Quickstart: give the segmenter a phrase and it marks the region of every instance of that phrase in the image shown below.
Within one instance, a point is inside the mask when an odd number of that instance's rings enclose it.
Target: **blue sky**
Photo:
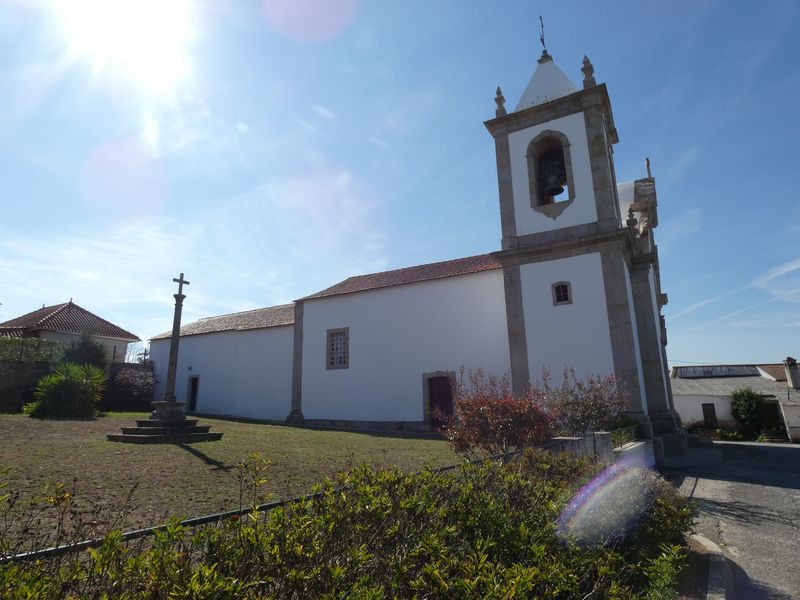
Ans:
[[[352,275],[498,250],[500,234],[493,141],[481,122],[494,116],[494,89],[500,84],[510,107],[516,104],[539,58],[538,14],[544,15],[548,47],[560,67],[578,84],[583,54],[592,58],[597,80],[608,84],[620,141],[614,151],[619,182],[644,177],[644,157],[650,156],[659,194],[658,230],[671,362],[772,362],[800,353],[800,210],[792,173],[796,173],[800,79],[795,41],[800,27],[800,5],[793,1],[529,2],[302,0],[289,1],[133,0],[0,0],[0,180],[4,183],[0,229],[0,321],[70,299],[145,338],[170,328],[174,277],[183,270],[190,282],[183,320],[288,302]]]

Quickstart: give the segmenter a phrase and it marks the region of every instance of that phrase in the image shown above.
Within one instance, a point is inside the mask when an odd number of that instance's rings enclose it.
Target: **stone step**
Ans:
[[[129,435],[180,435],[198,433],[208,433],[211,426],[202,426],[192,425],[181,427],[122,427],[122,433]]]
[[[151,419],[144,419],[142,420],[136,420],[137,426],[145,428],[156,427],[190,427],[196,425],[200,419],[186,419],[178,421],[162,421]]]
[[[713,441],[709,438],[694,434],[687,434],[687,442],[689,447],[706,448],[713,448],[714,446]]]
[[[224,434],[220,432],[208,432],[206,433],[183,433],[171,435],[125,434],[107,434],[108,441],[139,444],[189,443],[220,440]]]

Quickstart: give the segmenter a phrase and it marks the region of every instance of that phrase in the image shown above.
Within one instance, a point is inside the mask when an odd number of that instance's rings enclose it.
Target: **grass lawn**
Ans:
[[[439,465],[451,464],[458,461],[445,442],[439,440],[413,439],[378,435],[314,430],[283,426],[243,423],[201,418],[200,422],[225,433],[221,441],[181,445],[131,445],[106,441],[105,434],[118,432],[121,426],[133,426],[135,418],[146,418],[146,413],[110,413],[93,420],[37,420],[18,415],[0,414],[0,470],[8,468],[9,488],[29,497],[40,492],[45,484],[64,483],[76,489],[76,505],[89,515],[91,503],[102,508],[100,522],[110,520],[110,514],[124,505],[131,489],[136,486],[125,516],[118,526],[124,529],[155,524],[167,516],[191,517],[239,507],[239,480],[236,464],[254,452],[271,461],[266,488],[276,499],[309,492],[313,484],[338,471],[365,462],[377,465],[397,465],[406,469],[416,469],[429,462]]]

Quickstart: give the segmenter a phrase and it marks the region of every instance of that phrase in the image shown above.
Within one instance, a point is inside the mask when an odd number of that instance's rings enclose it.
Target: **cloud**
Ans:
[[[334,112],[320,105],[312,104],[311,107],[314,112],[325,119],[332,120],[336,118],[336,116]]]
[[[685,147],[671,160],[669,165],[666,170],[666,177],[672,181],[681,179],[684,175],[697,161],[703,153],[703,149],[698,145],[690,145]]]
[[[219,207],[182,220],[166,217],[122,220],[99,229],[88,227],[52,232],[36,238],[0,227],[0,279],[8,283],[0,308],[0,322],[49,304],[55,304],[73,297],[75,302],[144,338],[170,329],[173,286],[171,279],[183,271],[191,282],[184,311],[184,322],[207,316],[287,302],[326,287],[350,275],[385,269],[385,240],[376,215],[381,203],[368,185],[346,169],[326,169],[268,181]]]
[[[389,149],[389,144],[385,140],[373,135],[371,135],[367,138],[370,143],[383,149]]]
[[[678,215],[664,222],[660,226],[660,247],[664,253],[668,252],[673,245],[680,240],[696,233],[702,229],[703,225],[703,216],[699,209],[695,208],[689,208]]]
[[[307,121],[296,115],[292,114],[289,116],[297,123],[302,127],[312,133],[322,138],[326,138],[322,131]]]
[[[769,270],[765,274],[755,278],[745,285],[695,303],[668,317],[670,321],[676,320],[714,303],[750,290],[759,290],[770,295],[770,298],[733,311],[715,319],[696,326],[692,330],[698,329],[727,320],[751,310],[779,300],[790,302],[800,302],[800,257],[784,262]]]
[[[796,293],[800,286],[800,257],[798,257],[784,262],[769,270],[765,274],[754,279],[752,283],[753,287],[769,294],[776,300],[779,299],[791,302],[800,302],[800,295]]]
[[[729,297],[740,293],[750,288],[750,285],[746,285],[712,297],[693,304],[680,311],[675,314],[667,317],[672,321],[692,313],[704,307]]]
[[[733,311],[710,321],[705,322],[689,329],[689,331],[693,331],[703,329],[721,322],[726,321],[734,317],[754,309],[770,304],[779,300],[788,300],[796,298],[800,302],[800,287],[798,287],[763,301],[758,302]]]

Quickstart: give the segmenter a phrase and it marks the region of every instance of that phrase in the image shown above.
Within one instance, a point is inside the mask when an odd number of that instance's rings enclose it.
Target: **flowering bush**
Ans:
[[[557,387],[552,386],[549,374],[545,369],[542,375],[542,394],[545,398],[545,403],[555,422],[555,427],[560,435],[584,436],[593,431],[599,431],[610,427],[614,419],[628,405],[628,395],[624,388],[622,381],[613,375],[603,376],[590,376],[583,380],[577,378],[573,369],[564,369],[562,383]]]
[[[456,452],[467,454],[484,454],[493,455],[511,452],[543,442],[551,436],[551,417],[543,406],[541,390],[531,386],[523,396],[516,396],[512,393],[508,375],[499,378],[493,375],[486,375],[482,369],[471,370],[466,379],[463,368],[455,392],[454,415],[450,418],[438,416],[445,424],[441,430]]]

